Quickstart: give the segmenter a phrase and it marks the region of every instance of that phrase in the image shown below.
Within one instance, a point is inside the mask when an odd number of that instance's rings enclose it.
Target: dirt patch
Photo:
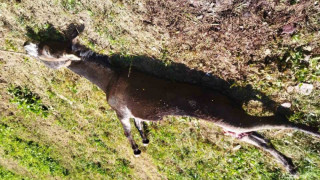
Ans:
[[[309,24],[308,18],[314,15],[313,1],[305,1],[295,4],[290,4],[290,2],[268,1],[225,1],[193,1],[195,0],[185,1],[180,0],[178,1],[147,1],[148,14],[146,20],[148,24],[161,27],[167,30],[170,36],[170,42],[168,46],[168,50],[170,55],[175,62],[182,62],[191,67],[197,68],[218,75],[224,79],[235,79],[244,80],[249,72],[247,66],[249,61],[260,61],[266,57],[265,50],[274,43],[278,43],[278,39],[288,35],[283,33],[289,31],[288,24],[293,25],[295,30],[307,29],[311,33],[315,32],[319,28],[319,24]],[[285,44],[285,41],[280,44]]]

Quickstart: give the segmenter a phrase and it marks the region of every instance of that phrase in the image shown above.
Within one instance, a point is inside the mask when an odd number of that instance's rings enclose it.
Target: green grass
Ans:
[[[0,122],[9,124],[1,124],[0,134],[1,142],[0,140],[1,149],[5,152],[6,157],[16,159],[21,167],[25,167],[37,177],[53,176],[51,177],[66,177],[75,178],[79,177],[96,178],[108,177],[111,179],[119,177],[125,179],[132,176],[132,166],[130,161],[120,154],[118,150],[119,146],[118,137],[122,137],[120,143],[127,143],[126,139],[122,135],[120,124],[116,119],[110,120],[105,118],[92,116],[86,110],[75,113],[72,109],[65,109],[71,105],[60,100],[56,95],[50,95],[52,101],[62,105],[60,110],[61,114],[56,117],[53,126],[65,129],[83,138],[83,140],[72,139],[68,139],[68,144],[77,150],[73,152],[67,147],[60,148],[59,145],[51,144],[50,146],[44,145],[53,140],[45,139],[28,139],[29,136],[33,137],[40,133],[43,138],[46,131],[41,131],[35,134],[31,122],[37,123],[37,116],[42,122],[42,115],[22,108],[15,113],[14,117],[2,117]],[[80,121],[76,118],[80,115],[82,121],[92,121],[94,118],[93,124],[80,128]],[[92,104],[87,102],[86,107],[91,111],[96,108],[96,104]],[[19,117],[24,117],[24,124],[15,121],[15,117]],[[120,130],[119,133],[113,133],[112,135],[106,131],[107,129]],[[74,90],[70,89],[70,95],[75,94]],[[49,114],[46,119],[50,120],[53,116]],[[69,85],[70,81],[64,82],[67,88]],[[113,113],[108,117],[115,118]],[[27,89],[28,94],[34,94]],[[52,157],[59,157],[58,161]],[[63,158],[71,160],[67,162]],[[92,154],[91,150],[94,150],[94,154]],[[102,92],[97,91],[98,95]],[[16,89],[22,90],[19,88],[11,88]],[[109,114],[109,111],[104,112]],[[67,138],[62,136],[61,138]]]
[[[61,128],[81,138],[81,140],[73,139],[64,135],[60,136],[69,140],[69,147],[60,148],[58,144],[52,144],[46,137],[46,131],[31,135],[35,131],[31,127],[31,121],[42,121],[41,115],[23,110],[15,113],[14,117],[1,119],[0,121],[9,125],[1,124],[1,146],[6,151],[6,156],[16,159],[20,165],[26,168],[39,177],[48,175],[56,177],[79,178],[118,178],[127,179],[138,178],[135,174],[135,163],[127,156],[132,156],[132,151],[123,133],[121,126],[114,113],[109,110],[103,99],[103,104],[96,103],[103,94],[95,89],[95,94],[87,94],[88,99],[82,99],[76,98],[87,89],[93,90],[95,86],[83,88],[87,81],[82,81],[74,83],[64,75],[59,73],[55,76],[58,80],[53,81],[52,89],[55,93],[50,93],[50,102],[59,114],[55,116],[50,115],[46,118],[57,122],[51,126]],[[289,175],[282,172],[277,164],[273,162],[272,156],[265,159],[266,153],[251,146],[242,145],[239,150],[232,150],[238,143],[218,132],[214,133],[217,129],[211,124],[203,123],[191,118],[177,118],[169,117],[162,125],[151,124],[149,135],[151,143],[147,148],[141,147],[141,140],[137,131],[133,129],[134,136],[143,151],[142,156],[149,156],[157,171],[162,173],[169,179],[245,179],[249,178],[270,179],[290,179]],[[306,152],[310,156],[309,161],[299,160],[295,163],[299,165],[299,171],[303,177],[316,177],[319,173],[316,167],[320,160],[315,153],[316,143],[309,142],[303,137],[300,142],[304,142],[308,148]],[[77,106],[73,106],[61,99],[56,94],[63,94],[67,98],[80,106],[84,105],[84,109]],[[15,118],[24,117],[26,113],[29,114],[24,123],[15,122]],[[277,145],[288,150],[286,146],[303,147],[299,143],[290,145],[284,144]],[[24,138],[31,136],[43,137],[36,141]],[[75,91],[67,87],[82,87]],[[128,149],[128,153],[123,154],[122,148]],[[106,107],[96,112],[102,105]],[[286,141],[293,142],[297,140],[290,139]],[[279,139],[275,144],[284,141]],[[54,86],[57,82],[61,86]],[[141,158],[141,164],[145,162]],[[91,122],[83,125],[87,121]]]
[[[65,176],[69,174],[68,170],[59,164],[59,162],[50,156],[51,151],[50,147],[38,144],[32,141],[27,141],[19,138],[16,134],[14,129],[4,124],[0,124],[0,140],[1,148],[4,152],[5,156],[13,158],[18,161],[21,165],[26,167],[32,171],[37,172],[37,174],[44,175],[49,174],[55,176]]]
[[[19,175],[14,173],[14,172],[7,170],[5,167],[1,166],[0,166],[0,178],[4,180],[19,180],[23,179],[22,176]],[[25,177],[24,177],[24,179],[30,179]]]
[[[297,47],[299,48],[289,49],[287,50],[284,55],[280,60],[278,66],[280,66],[280,69],[287,70],[285,69],[290,69],[293,73],[294,79],[298,82],[308,82],[310,83],[320,81],[319,76],[320,78],[320,61],[319,63],[320,57],[318,56],[313,56],[309,55],[311,51],[303,50],[306,48],[302,47]]]
[[[234,151],[232,149],[234,145],[229,138],[224,139],[223,135],[218,135],[217,141],[215,142],[202,135],[206,133],[205,131],[196,125],[190,125],[190,123],[173,118],[174,119],[167,119],[169,122],[162,126],[152,126],[151,133],[152,141],[158,145],[151,145],[147,150],[148,154],[152,155],[154,161],[157,165],[159,170],[166,173],[168,179],[245,179],[249,178],[266,179],[280,179],[285,178],[284,174],[279,173],[279,169],[270,169],[270,165],[267,165],[267,160],[262,158],[265,156],[263,152],[253,147],[242,147],[238,150]]]

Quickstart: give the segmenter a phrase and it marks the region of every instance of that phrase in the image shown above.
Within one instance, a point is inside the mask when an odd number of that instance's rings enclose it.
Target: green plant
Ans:
[[[169,56],[169,52],[167,48],[165,46],[162,50],[161,48],[160,54],[161,52],[160,57],[160,58],[165,66],[170,66],[171,64],[171,60],[167,57]]]
[[[18,105],[18,108],[22,109],[27,112],[30,112],[46,117],[48,116],[49,110],[47,106],[43,105],[41,100],[39,96],[38,95],[33,93],[26,87],[23,88],[18,86],[12,86],[8,88],[8,92],[12,97],[12,99],[10,99],[10,103],[11,102]]]
[[[279,63],[280,70],[286,69],[290,69],[293,73],[295,79],[299,82],[312,82],[318,80],[319,80],[320,70],[320,65],[319,63],[320,57],[316,56],[315,57],[311,57],[307,51],[306,51],[302,49],[304,48],[300,47],[298,48],[290,49],[286,52],[282,58]]]
[[[67,10],[71,11],[75,11],[76,10],[76,6],[80,4],[81,3],[77,0],[62,0],[61,3],[62,7]]]
[[[12,40],[10,40],[6,39],[5,42],[5,50],[10,50],[17,51],[18,50],[16,46],[14,44]]]

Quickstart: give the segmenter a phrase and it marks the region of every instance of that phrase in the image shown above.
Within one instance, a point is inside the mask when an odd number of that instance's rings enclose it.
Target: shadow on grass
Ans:
[[[188,83],[209,88],[218,91],[234,100],[235,104],[239,105],[240,109],[243,103],[247,103],[251,100],[256,100],[262,102],[264,110],[280,113],[287,116],[293,114],[293,112],[280,106],[263,93],[252,88],[252,86],[248,85],[244,87],[232,86],[235,82],[234,80],[226,81],[214,75],[200,71],[195,69],[191,69],[184,64],[172,62],[168,65],[164,61],[143,55],[137,56],[123,56],[119,54],[115,54],[110,57],[106,55],[99,55],[100,60],[105,58],[105,61],[109,61],[114,66],[121,68],[127,68],[129,73],[130,68],[150,74],[155,76],[173,81]],[[29,27],[27,29],[27,35],[31,40],[40,42],[53,41],[69,41],[75,37],[84,30],[84,25],[70,24],[66,31],[62,32],[57,30],[52,24],[48,24],[39,29],[35,30]]]
[[[84,30],[84,25],[82,25],[70,24],[66,30],[62,32],[56,29],[52,24],[48,23],[40,26],[34,27],[33,28],[28,26],[26,29],[27,31],[26,36],[30,39],[34,41],[40,42],[53,41],[61,41],[59,42],[69,41],[74,38],[80,33]]]

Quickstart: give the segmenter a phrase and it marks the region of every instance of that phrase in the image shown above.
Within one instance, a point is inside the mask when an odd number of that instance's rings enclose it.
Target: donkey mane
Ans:
[[[110,64],[109,56],[97,53],[84,46],[79,44],[80,43],[76,43],[72,45],[72,51],[77,55],[84,61],[87,61],[92,62],[105,67],[111,67],[111,62]]]

